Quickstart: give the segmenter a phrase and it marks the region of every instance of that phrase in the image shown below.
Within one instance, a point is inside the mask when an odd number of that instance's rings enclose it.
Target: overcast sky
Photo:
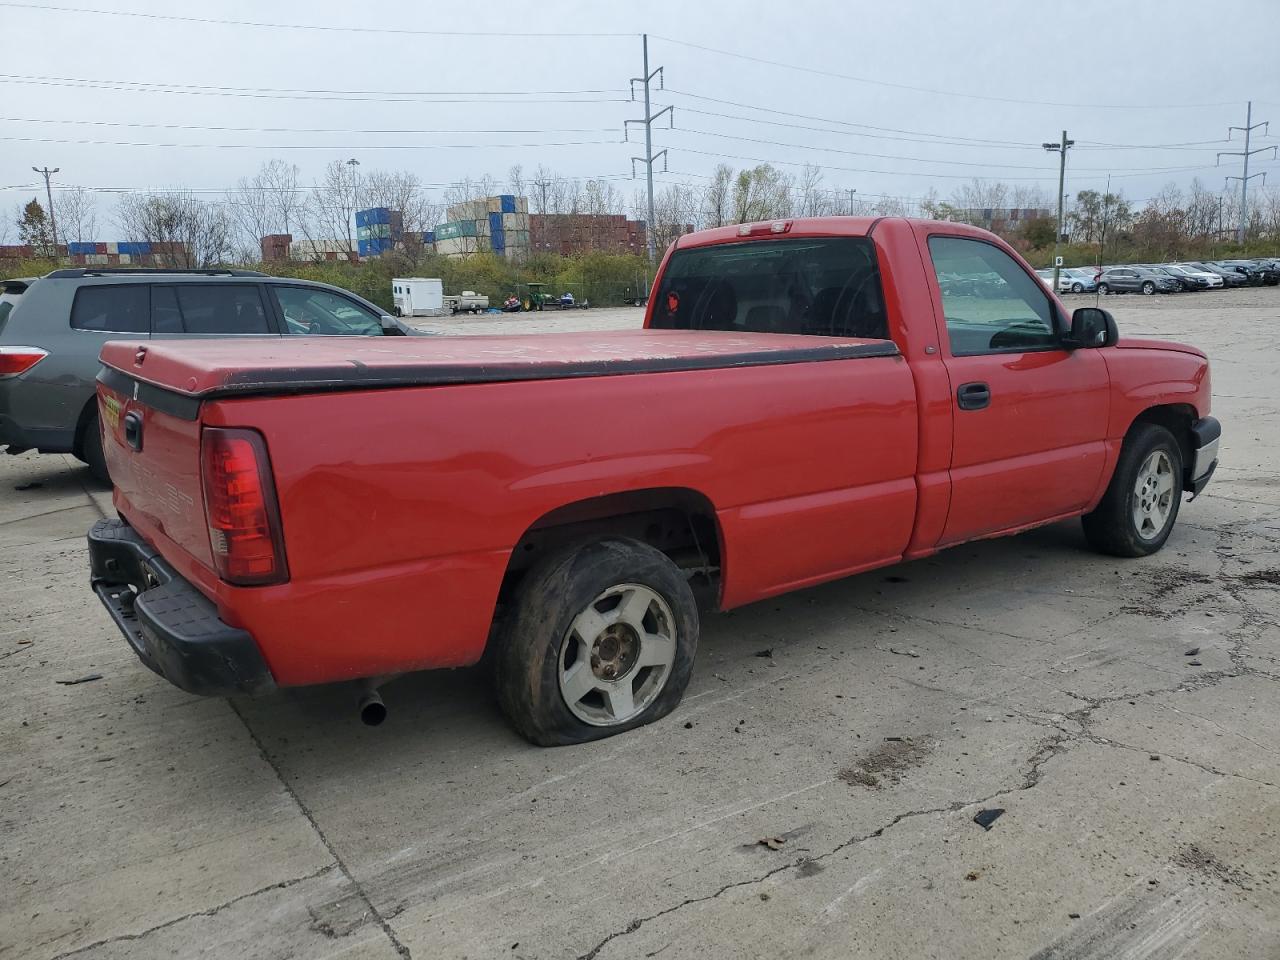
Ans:
[[[1111,184],[1139,202],[1172,181],[1184,187],[1197,175],[1215,192],[1240,163],[1232,157],[1215,170],[1215,151],[1241,148],[1225,141],[1228,126],[1245,123],[1245,101],[1254,100],[1254,119],[1277,121],[1260,146],[1280,139],[1280,1],[1240,0],[1220,9],[1200,2],[1080,2],[1056,5],[1000,0],[939,2],[636,0],[627,4],[540,0],[536,3],[308,2],[68,0],[63,8],[38,0],[25,4],[0,2],[0,201],[7,220],[14,204],[35,194],[32,166],[60,167],[54,183],[99,188],[226,188],[273,156],[291,159],[309,184],[332,159],[357,158],[365,168],[409,169],[431,185],[545,165],[568,176],[616,176],[629,194],[630,158],[641,145],[621,143],[622,121],[642,114],[627,98],[627,79],[641,73],[641,32],[650,32],[651,65],[664,67],[667,90],[655,92],[655,107],[674,103],[676,130],[655,124],[656,146],[669,149],[669,180],[697,183],[720,162],[747,167],[765,159],[794,174],[805,162],[822,166],[828,188],[916,198],[933,188],[945,199],[970,175],[1055,189],[1058,161],[1039,147],[1066,128],[1079,145],[1070,153],[1067,192]],[[186,22],[122,13],[268,22],[279,26]],[[102,197],[99,233],[111,240],[111,196]],[[1254,158],[1254,171],[1280,167],[1268,154]]]

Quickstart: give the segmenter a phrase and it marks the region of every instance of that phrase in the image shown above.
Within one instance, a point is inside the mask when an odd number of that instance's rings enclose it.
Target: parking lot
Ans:
[[[317,687],[257,701],[201,700],[178,691],[142,667],[89,590],[84,532],[111,509],[109,495],[69,456],[0,458],[0,958],[492,958],[1027,958],[1274,958],[1280,955],[1280,491],[1280,287],[1105,299],[1125,334],[1189,340],[1213,360],[1214,413],[1224,424],[1222,463],[1204,496],[1187,505],[1165,550],[1150,559],[1121,561],[1089,553],[1075,522],[984,543],[706,618],[693,679],[683,704],[662,722],[594,744],[550,750],[528,746],[500,717],[479,669],[404,677],[383,688],[390,719],[379,729],[357,723],[353,688]],[[638,326],[639,309],[421,322],[439,333]],[[981,810],[1004,812],[986,830],[973,820]]]

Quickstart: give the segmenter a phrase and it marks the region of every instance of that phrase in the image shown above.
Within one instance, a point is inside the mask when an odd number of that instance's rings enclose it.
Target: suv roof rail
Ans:
[[[23,293],[37,278],[26,277],[24,278],[11,278],[0,281],[0,293],[15,294]]]
[[[63,279],[97,276],[132,275],[189,275],[251,277],[266,277],[270,275],[258,271],[223,268],[198,269],[194,268],[168,268],[86,267],[84,268],[68,268],[56,270],[46,276],[50,278]]]

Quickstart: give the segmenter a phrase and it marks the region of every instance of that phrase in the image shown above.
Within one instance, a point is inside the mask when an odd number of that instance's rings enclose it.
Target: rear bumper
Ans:
[[[1221,431],[1220,423],[1214,417],[1206,417],[1193,424],[1191,429],[1193,448],[1193,455],[1188,474],[1187,488],[1194,496],[1199,494],[1208,483],[1217,465]]]
[[[255,695],[272,692],[277,686],[251,634],[228,625],[218,617],[216,607],[180,575],[124,520],[98,520],[88,535],[92,587],[142,663],[176,686],[191,693],[210,696]]]

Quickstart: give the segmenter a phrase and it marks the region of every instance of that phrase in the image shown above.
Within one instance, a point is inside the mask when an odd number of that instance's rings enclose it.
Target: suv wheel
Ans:
[[[103,483],[110,485],[111,481],[105,461],[99,417],[95,409],[86,422],[84,428],[84,434],[81,445],[82,455],[81,459],[87,464],[93,477]]]
[[[1076,282],[1071,285],[1071,292],[1078,294],[1083,292],[1084,290],[1082,283]]]
[[[1150,281],[1145,281],[1142,285],[1141,290],[1144,295],[1152,295],[1156,292],[1156,288],[1154,282]]]
[[[1110,289],[1108,284],[1104,282],[1099,284],[1097,290],[1100,295],[1105,296],[1110,293]]]

